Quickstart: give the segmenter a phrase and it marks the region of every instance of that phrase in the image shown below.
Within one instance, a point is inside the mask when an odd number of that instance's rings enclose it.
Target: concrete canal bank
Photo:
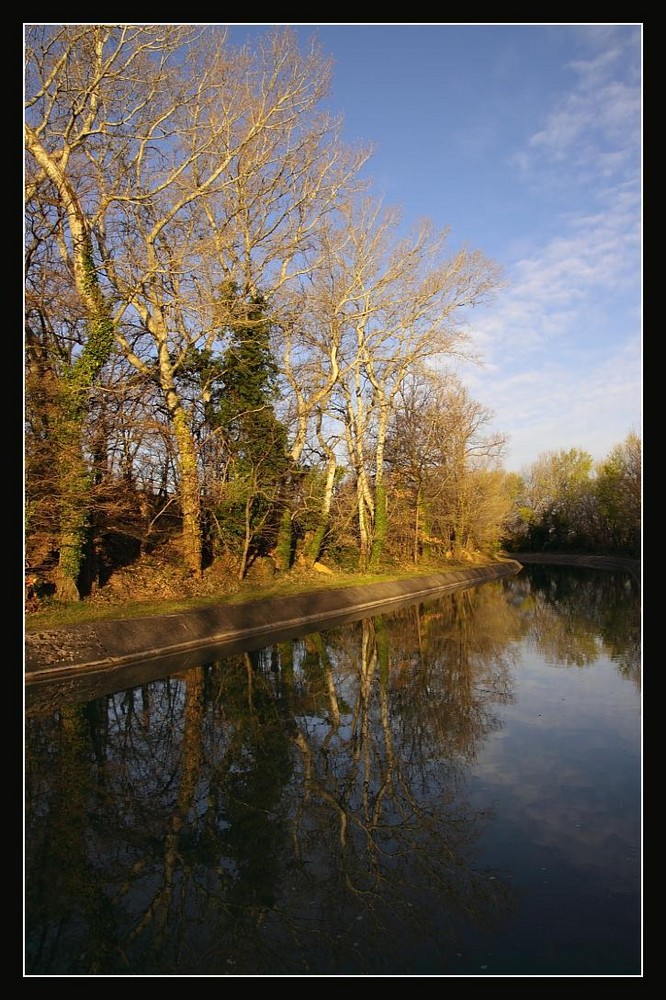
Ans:
[[[132,619],[104,620],[60,629],[27,634],[25,638],[25,686],[67,679],[81,679],[127,668],[135,675],[148,665],[161,670],[172,658],[187,667],[189,661],[201,662],[201,652],[219,659],[242,649],[255,648],[310,630],[382,612],[398,605],[433,597],[520,572],[521,565],[512,559],[483,566],[449,570],[443,573],[370,585],[320,590],[289,597],[261,599],[239,604],[220,604],[186,612]]]
[[[637,582],[641,585],[641,560],[623,557],[549,553],[515,553],[511,557],[522,564],[565,565],[596,569],[625,571],[631,574]]]

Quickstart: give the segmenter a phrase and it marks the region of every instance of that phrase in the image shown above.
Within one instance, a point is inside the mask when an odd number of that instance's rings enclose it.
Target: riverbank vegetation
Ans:
[[[343,142],[340,122],[324,109],[332,68],[317,48],[302,52],[289,29],[274,30],[253,49],[233,47],[220,25],[27,25],[26,48],[25,348],[26,608],[34,616],[84,603],[103,610],[121,602],[199,600],[252,588],[308,585],[328,570],[337,576],[408,572],[493,557],[501,548],[640,552],[640,442],[634,433],[597,467],[584,452],[549,455],[521,476],[503,470],[504,438],[488,431],[492,414],[472,399],[453,369],[453,361],[470,357],[466,315],[502,288],[501,269],[479,251],[451,246],[449,232],[438,232],[425,220],[406,232],[399,211],[375,198],[364,173],[372,152]]]
[[[543,454],[516,479],[513,507],[503,529],[503,544],[511,551],[592,553],[640,558],[642,539],[642,473],[641,440],[636,432],[631,432],[602,461],[595,463],[587,452],[576,449]]]

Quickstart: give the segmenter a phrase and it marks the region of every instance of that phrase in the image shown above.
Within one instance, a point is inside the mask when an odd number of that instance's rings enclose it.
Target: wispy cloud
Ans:
[[[571,90],[561,96],[545,116],[542,124],[529,139],[526,148],[516,152],[514,162],[523,171],[542,170],[550,164],[563,180],[562,165],[566,165],[567,182],[577,170],[579,182],[589,183],[589,166],[608,176],[618,173],[635,162],[640,145],[641,109],[640,66],[634,34],[618,28],[613,33],[587,34],[586,38],[596,44],[602,39],[607,47],[601,52],[594,52],[587,58],[570,62],[569,67],[574,77]]]
[[[509,436],[507,467],[516,471],[530,464],[544,451],[577,449],[588,451],[596,461],[604,458],[615,444],[622,443],[629,431],[641,431],[641,367],[636,337],[629,337],[595,364],[590,364],[583,350],[578,363],[551,359],[545,352],[540,363],[523,370],[512,370],[510,366],[488,370],[478,369],[465,371],[465,382],[472,396],[493,410],[493,427]]]
[[[602,313],[601,304],[609,304],[618,290],[634,287],[637,291],[639,277],[638,222],[621,205],[607,213],[570,219],[568,232],[556,236],[541,246],[534,246],[528,256],[524,256],[507,266],[508,285],[485,316],[475,319],[473,338],[488,364],[503,363],[543,347],[557,337],[560,353],[567,341],[580,345],[582,328],[593,350],[596,324],[603,324],[606,336],[611,319]],[[638,316],[638,296],[636,302],[636,320]]]

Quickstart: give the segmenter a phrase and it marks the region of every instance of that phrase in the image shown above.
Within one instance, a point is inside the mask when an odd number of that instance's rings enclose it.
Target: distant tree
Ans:
[[[641,520],[641,444],[637,434],[631,432],[622,444],[615,447],[606,459],[596,464],[588,453],[577,449],[566,451],[544,453],[530,466],[523,470],[511,513],[505,523],[504,544],[515,551],[568,551],[622,553],[636,557],[640,556]]]
[[[642,481],[641,440],[635,432],[630,432],[622,443],[616,446],[598,467],[595,490],[605,548],[639,558],[641,549],[642,499]]]
[[[451,554],[474,549],[492,550],[498,547],[502,523],[510,506],[500,465],[505,439],[501,434],[484,433],[492,413],[472,399],[458,378],[447,372],[424,371],[409,377],[398,395],[387,439],[386,456],[393,494],[406,499],[405,514],[410,511],[413,518],[411,552],[414,563],[424,554]],[[395,538],[403,534],[398,518],[391,521],[391,536]]]
[[[589,530],[593,514],[594,483],[593,479],[594,463],[590,453],[576,449],[545,452],[533,464],[522,472],[524,491],[517,504],[521,513],[517,531],[530,551],[566,551],[585,550],[589,544]]]

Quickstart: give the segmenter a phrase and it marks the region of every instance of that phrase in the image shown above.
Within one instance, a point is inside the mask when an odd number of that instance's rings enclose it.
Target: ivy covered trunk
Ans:
[[[277,417],[273,406],[277,396],[277,366],[271,348],[271,324],[261,295],[240,292],[234,285],[227,287],[229,320],[227,326],[230,341],[221,359],[223,375],[215,397],[214,421],[225,433],[231,449],[227,487],[239,497],[247,495],[242,504],[237,502],[235,532],[243,547],[239,554],[241,580],[253,558],[272,551],[279,571],[290,567],[292,551],[291,494],[290,485],[292,466],[287,446],[287,430]]]
[[[79,601],[81,596],[78,583],[82,568],[85,549],[87,545],[90,522],[90,491],[91,479],[90,472],[81,450],[81,427],[73,420],[62,436],[66,445],[61,448],[58,459],[58,479],[60,494],[60,524],[58,544],[59,554],[57,567],[54,575],[56,586],[56,599],[65,602]]]
[[[333,494],[337,470],[337,460],[332,449],[328,449],[328,457],[324,489],[319,513],[318,522],[306,552],[306,562],[311,565],[319,559],[322,553],[324,542],[328,533],[330,524],[330,515],[333,499]]]
[[[280,515],[277,536],[277,540],[275,548],[275,562],[276,566],[279,571],[285,571],[290,568],[292,556],[292,520],[291,511],[287,505]]]
[[[197,578],[201,575],[203,562],[203,545],[202,512],[200,488],[200,480],[195,442],[191,432],[187,415],[180,404],[175,411],[173,420],[180,476],[180,494],[182,525],[182,555],[184,564],[188,571]]]
[[[114,327],[109,308],[101,291],[90,248],[90,243],[82,226],[77,230],[79,241],[83,241],[84,249],[77,251],[78,268],[77,281],[88,311],[85,344],[69,369],[64,373],[60,398],[60,424],[58,466],[60,506],[59,557],[56,573],[56,597],[62,601],[78,601],[81,596],[79,584],[90,529],[92,473],[83,451],[83,444],[90,394],[104,365],[110,357],[114,346]]]
[[[422,510],[423,506],[423,492],[420,482],[416,490],[414,506],[414,523],[413,546],[412,556],[414,565],[418,564],[420,555],[420,536],[424,519]]]
[[[388,511],[386,489],[383,481],[378,481],[376,485],[375,494],[375,508],[374,531],[370,561],[370,568],[374,570],[379,567],[385,546],[388,528]]]
[[[59,560],[56,576],[56,595],[58,599],[68,601],[80,599],[79,582],[88,535],[90,512],[90,474],[83,452],[83,440],[90,393],[112,352],[114,344],[114,325],[109,304],[102,289],[94,260],[90,226],[73,186],[66,173],[67,158],[54,156],[42,145],[36,132],[26,124],[26,146],[57,191],[63,205],[69,230],[69,247],[63,236],[63,248],[70,254],[76,290],[84,307],[86,319],[85,341],[80,351],[61,375],[58,487],[60,496]]]

